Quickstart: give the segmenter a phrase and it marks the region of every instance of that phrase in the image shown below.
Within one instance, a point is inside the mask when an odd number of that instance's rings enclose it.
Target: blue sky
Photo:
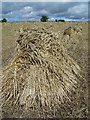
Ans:
[[[7,0],[4,0],[4,2],[2,2],[2,12],[0,16],[2,15],[2,18],[7,18],[8,21],[28,21],[30,20],[37,21],[41,19],[39,18],[43,15],[47,15],[49,18],[49,20],[62,19],[64,19],[68,21],[68,20],[71,21],[73,20],[78,21],[87,21],[88,19],[88,0],[82,0],[82,2],[77,2],[78,1],[74,2],[72,2],[72,0],[69,1],[71,2],[67,2],[70,0],[62,0],[62,2],[40,2],[42,1],[38,2],[21,2],[18,0],[19,1],[19,2],[17,2],[17,0],[16,0],[15,1],[15,2],[9,1],[8,3]]]

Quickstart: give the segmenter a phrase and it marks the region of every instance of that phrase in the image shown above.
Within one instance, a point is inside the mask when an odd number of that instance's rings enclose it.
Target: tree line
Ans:
[[[42,17],[41,15],[40,21],[43,22],[48,22],[49,17],[45,15],[43,15]],[[65,20],[61,19],[57,20],[59,19],[55,19],[55,22],[65,22]],[[7,22],[7,20],[8,19],[4,18],[0,21],[3,22]]]

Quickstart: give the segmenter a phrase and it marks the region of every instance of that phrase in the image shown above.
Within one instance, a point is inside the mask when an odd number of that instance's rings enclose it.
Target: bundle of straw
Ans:
[[[28,29],[22,30],[21,29],[20,34],[16,42],[17,42],[16,53],[14,58],[10,64],[5,70],[3,73],[2,88],[2,92],[3,108],[5,108],[5,106],[9,106],[9,108],[15,106],[24,106],[25,111],[26,110],[31,110],[42,111],[43,114],[46,111],[51,112],[51,111],[55,112],[56,107],[60,107],[61,103],[64,103],[64,100],[70,100],[69,96],[76,87],[80,77],[80,68],[74,60],[69,56],[67,51],[63,45],[60,41],[57,33],[50,32],[44,28],[40,27],[39,28],[35,28],[27,30]]]

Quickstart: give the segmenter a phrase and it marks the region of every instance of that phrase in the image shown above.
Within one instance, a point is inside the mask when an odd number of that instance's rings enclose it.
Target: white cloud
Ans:
[[[87,4],[80,4],[80,5],[72,7],[68,9],[68,13],[73,14],[71,15],[76,14],[81,14],[88,13],[88,8]]]
[[[2,14],[0,14],[0,21],[2,18]]]
[[[26,14],[28,13],[22,15],[22,18],[26,19],[30,18],[35,17],[35,12],[31,12],[31,13]]]
[[[55,21],[55,18],[53,17],[50,18],[51,21]]]
[[[33,10],[33,8],[29,6],[27,6],[18,11],[22,14],[30,14]]]
[[[89,0],[23,0],[25,1],[21,0],[0,0],[3,2],[89,2]]]
[[[24,7],[23,10],[22,8],[20,12],[25,12],[23,11],[28,12],[29,12],[33,10],[33,8],[29,6]]]
[[[3,17],[4,17],[11,21],[14,20],[39,20],[42,15],[47,15],[51,20],[56,19],[64,19],[68,20],[69,19],[73,20],[77,19],[78,20],[83,19],[81,20],[88,19],[88,4],[86,3],[71,3],[73,2],[67,3],[68,2],[64,3],[37,3],[18,3],[14,2],[16,3],[8,3],[10,4],[4,3],[3,6]]]
[[[32,11],[29,13],[23,14],[22,17],[23,19],[27,19],[30,20],[28,19],[33,20],[39,20],[40,18],[40,16],[44,15],[48,15],[48,11],[44,10],[39,10],[41,11]]]
[[[43,15],[48,15],[49,13],[50,12],[44,9],[43,9],[39,11],[36,11],[36,15],[40,16]]]

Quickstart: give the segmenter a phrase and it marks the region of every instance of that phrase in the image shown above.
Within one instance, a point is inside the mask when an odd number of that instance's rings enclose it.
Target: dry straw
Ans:
[[[80,69],[76,62],[69,56],[67,51],[63,45],[60,41],[58,37],[58,34],[51,32],[42,27],[37,28],[21,30],[20,29],[20,34],[16,42],[17,42],[16,53],[14,58],[11,63],[6,69],[3,73],[2,89],[3,109],[7,106],[11,107],[12,106],[18,106],[16,105],[24,106],[25,111],[30,109],[38,111],[41,110],[43,114],[46,111],[50,112],[55,110],[58,107],[60,107],[61,103],[64,103],[64,100],[70,100],[69,96],[72,92],[72,90],[76,90],[75,89],[80,77]]]

